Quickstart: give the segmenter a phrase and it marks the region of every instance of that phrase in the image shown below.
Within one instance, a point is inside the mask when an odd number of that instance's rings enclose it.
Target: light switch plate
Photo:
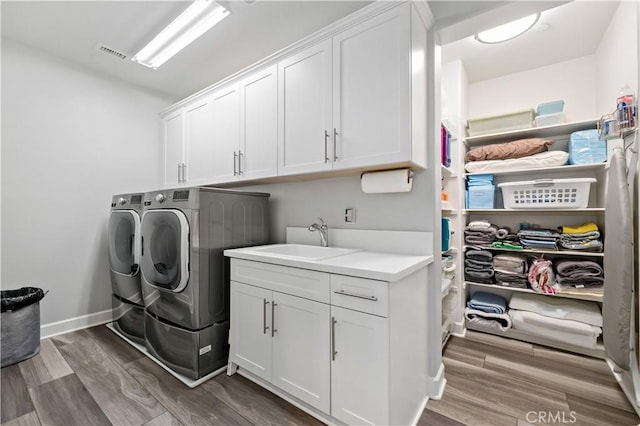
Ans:
[[[348,223],[355,223],[355,208],[349,208],[345,209],[345,222]]]

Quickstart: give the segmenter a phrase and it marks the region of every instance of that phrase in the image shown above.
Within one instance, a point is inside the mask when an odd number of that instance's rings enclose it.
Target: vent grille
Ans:
[[[104,45],[101,44],[97,46],[97,50],[101,52],[115,57],[120,59],[121,60],[127,59],[127,55],[123,53]]]

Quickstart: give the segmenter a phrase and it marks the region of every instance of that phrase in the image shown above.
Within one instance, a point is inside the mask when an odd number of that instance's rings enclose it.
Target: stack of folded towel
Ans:
[[[501,296],[495,294],[483,292],[475,292],[467,303],[465,310],[465,318],[469,323],[499,330],[505,331],[511,328],[512,324],[511,318],[507,312],[507,301]]]
[[[604,272],[602,267],[597,263],[593,261],[583,260],[562,260],[555,263],[556,275],[556,281],[560,288],[560,292],[564,289],[585,288],[602,288],[604,284]]]
[[[499,230],[497,226],[493,225],[487,221],[482,220],[480,221],[472,221],[466,226],[464,231],[465,239],[465,243],[470,245],[485,246],[490,246],[492,242],[496,240],[496,236]]]
[[[603,248],[603,244],[600,235],[598,226],[594,223],[589,222],[579,226],[562,226],[557,230],[561,233],[558,244],[561,249],[572,250],[576,250],[601,252]]]
[[[526,248],[533,249],[546,249],[555,250],[557,241],[560,237],[560,235],[557,231],[549,229],[522,229],[518,232],[518,236],[522,245]]]
[[[493,260],[492,260],[496,283],[505,286],[526,289],[528,281],[528,267],[527,258],[524,256],[516,254],[498,254],[493,256]]]
[[[544,297],[523,293],[517,293],[512,295],[509,305],[508,313],[512,320],[513,329],[552,340],[588,348],[595,348],[598,336],[602,333],[602,316],[598,304],[592,302]]]
[[[465,280],[474,282],[492,284],[494,281],[494,273],[492,260],[493,256],[491,252],[484,250],[480,250],[470,249],[465,252],[465,265],[464,269],[465,275]]]

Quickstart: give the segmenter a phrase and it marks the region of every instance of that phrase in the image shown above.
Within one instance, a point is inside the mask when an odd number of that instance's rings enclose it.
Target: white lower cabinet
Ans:
[[[232,281],[231,286],[231,319],[232,327],[230,360],[261,378],[314,407],[323,411],[330,411],[330,367],[327,357],[329,353],[330,309],[329,305]]]
[[[329,423],[364,424],[411,424],[419,418],[426,396],[426,314],[423,304],[426,299],[426,267],[393,283],[241,259],[231,258],[231,319],[228,375],[238,372],[275,392],[288,397],[291,401]]]
[[[333,344],[331,374],[332,389],[331,398],[331,412],[332,416],[348,424],[388,424],[389,414],[388,398],[389,380],[389,359],[388,355],[389,339],[389,319],[333,306],[331,310],[333,324],[332,331]]]

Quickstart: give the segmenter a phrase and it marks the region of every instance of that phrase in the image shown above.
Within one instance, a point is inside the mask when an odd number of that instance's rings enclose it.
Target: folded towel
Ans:
[[[505,298],[499,295],[491,293],[479,291],[473,294],[470,300],[467,301],[467,307],[471,309],[479,310],[484,312],[500,314],[505,313],[507,309],[507,302]]]
[[[506,238],[511,232],[511,229],[508,227],[500,227],[496,232],[496,238],[501,239],[501,240]]]
[[[508,313],[497,314],[495,313],[488,313],[483,311],[466,308],[464,312],[466,320],[471,323],[479,325],[483,327],[493,328],[498,330],[505,331],[512,327],[512,320]]]
[[[598,227],[595,223],[589,222],[578,226],[563,226],[558,229],[560,233],[567,234],[578,234],[590,232],[594,232],[599,231]]]
[[[600,236],[600,232],[596,231],[592,232],[583,233],[565,234],[561,234],[560,239],[561,240],[571,241],[594,240],[599,238]]]
[[[587,276],[583,277],[574,278],[568,277],[556,276],[556,283],[561,286],[578,288],[591,287],[596,288],[604,286],[604,278],[600,277]]]
[[[478,260],[472,259],[467,258],[466,260],[465,258],[465,266],[480,269],[493,269],[492,265],[493,265],[491,261]]]
[[[603,244],[601,240],[584,240],[578,241],[562,240],[562,239],[558,241],[558,245],[563,249],[570,250],[600,252],[603,250]]]
[[[555,263],[557,273],[559,276],[571,278],[592,277],[602,277],[604,273],[603,268],[597,263],[593,261],[584,261],[565,260]]]
[[[529,288],[528,287],[528,274],[514,274],[495,271],[495,280],[498,285],[505,287],[525,289]]]
[[[527,260],[525,256],[514,254],[499,254],[494,256],[492,262],[494,271],[522,274],[527,272],[528,270]]]
[[[470,249],[472,250],[467,250],[465,253],[465,258],[483,261],[492,261],[493,256],[491,252],[484,250],[478,250]]]
[[[509,302],[510,309],[515,310],[532,312],[549,317],[577,321],[599,327],[602,327],[603,321],[599,305],[595,302],[568,299],[564,298],[542,297],[533,294],[521,293],[514,293]]]
[[[485,269],[481,268],[465,267],[464,270],[465,276],[465,280],[480,283],[492,284],[494,281],[494,273],[493,269]]]

